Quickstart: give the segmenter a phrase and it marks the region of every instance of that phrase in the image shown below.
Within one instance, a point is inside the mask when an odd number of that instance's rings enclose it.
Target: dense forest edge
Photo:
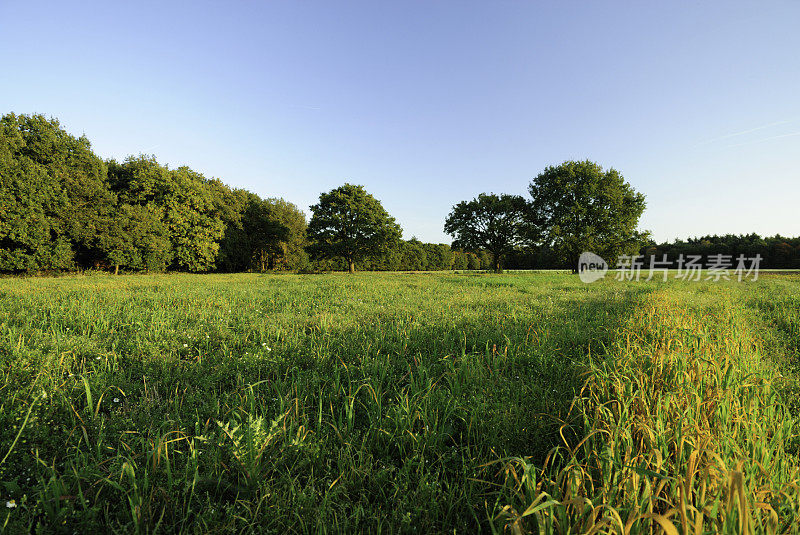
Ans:
[[[351,269],[377,271],[499,270],[498,253],[455,239],[454,246],[399,239],[401,229],[361,187],[346,185],[320,198],[346,188],[375,202],[395,237],[373,251],[350,258],[339,254],[326,254],[318,242],[325,229],[310,229],[304,213],[295,204],[277,197],[264,198],[243,189],[232,188],[217,178],[208,178],[186,166],[172,169],[148,155],[130,156],[121,162],[96,156],[86,136],[75,137],[64,130],[57,119],[42,116],[9,114],[0,121],[0,274],[50,274],[88,270],[120,272],[216,272],[279,271],[312,272]],[[761,256],[761,268],[800,268],[800,237],[745,235],[706,236],[657,245],[646,233],[639,233],[630,247],[649,257],[666,255],[672,260],[682,255],[744,254],[749,257]],[[514,244],[502,252],[504,269],[572,269],[572,262],[549,244]],[[517,200],[505,195],[493,199],[507,210]],[[484,208],[487,195],[479,198]]]

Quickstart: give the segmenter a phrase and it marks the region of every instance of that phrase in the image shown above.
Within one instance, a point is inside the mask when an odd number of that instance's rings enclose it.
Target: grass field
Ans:
[[[0,280],[0,524],[7,533],[147,533],[502,532],[761,533],[794,532],[800,509],[797,426],[800,407],[800,276],[774,274],[753,282],[602,282],[586,285],[570,274],[365,274],[351,275],[231,275],[99,276]]]

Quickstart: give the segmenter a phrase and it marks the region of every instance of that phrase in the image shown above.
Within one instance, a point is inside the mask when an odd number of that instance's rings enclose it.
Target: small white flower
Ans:
[[[99,356],[94,359],[96,360],[101,360],[101,357]]]
[[[6,502],[6,507],[10,509],[15,508],[16,508],[17,504],[16,503],[13,499]]]
[[[112,400],[116,403],[119,403],[120,399],[119,401],[119,398],[114,398],[114,400]]]
[[[183,346],[185,348],[189,347],[188,346],[188,344],[184,343]]]

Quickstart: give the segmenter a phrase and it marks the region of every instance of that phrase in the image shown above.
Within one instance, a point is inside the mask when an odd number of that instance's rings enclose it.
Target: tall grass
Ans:
[[[568,274],[466,275],[437,274],[361,274],[354,276],[184,275],[1,280],[0,290],[0,457],[0,524],[5,532],[228,533],[553,531],[575,533],[593,529],[649,532],[659,525],[710,532],[746,526],[786,532],[796,508],[796,453],[787,450],[795,433],[793,416],[785,408],[792,385],[769,381],[772,362],[792,378],[788,349],[794,335],[775,322],[797,320],[792,303],[770,312],[765,304],[786,278],[745,286],[602,282],[586,286]],[[781,294],[799,295],[791,284]]]
[[[524,459],[512,459],[503,466],[508,488],[513,489],[495,520],[515,533],[538,532],[576,533],[597,532],[630,533],[786,533],[800,530],[800,475],[796,454],[786,450],[797,433],[797,414],[787,411],[785,390],[797,381],[776,374],[776,361],[766,357],[765,350],[785,349],[774,345],[766,348],[760,332],[764,324],[749,308],[741,306],[744,288],[731,286],[698,287],[673,285],[653,292],[619,332],[608,358],[593,365],[572,410],[582,417],[580,437],[553,450],[542,468]]]

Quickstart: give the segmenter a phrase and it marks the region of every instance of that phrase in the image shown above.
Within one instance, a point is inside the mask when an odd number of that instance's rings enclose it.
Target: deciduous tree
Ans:
[[[88,139],[84,137],[77,138],[64,131],[57,119],[48,119],[41,115],[24,115],[6,114],[0,121],[0,241],[0,269],[10,271],[71,268],[76,260],[86,266],[102,260],[102,253],[98,248],[98,242],[113,204],[113,196],[108,188],[105,163],[92,152]]]
[[[530,219],[535,222],[536,235],[530,238],[554,251],[561,262],[577,271],[578,256],[584,251],[592,251],[613,264],[619,254],[629,254],[637,251],[645,235],[637,230],[638,221],[646,205],[644,195],[635,191],[614,168],[604,170],[599,164],[588,161],[568,161],[558,166],[548,167],[530,183],[529,192],[532,198],[530,205]]]
[[[377,200],[360,185],[345,184],[319,196],[319,202],[311,207],[313,215],[308,226],[308,235],[311,243],[309,249],[313,254],[325,258],[341,257],[345,260],[351,273],[355,272],[355,263],[363,259],[382,255],[390,248],[396,246],[401,236],[401,228]]]
[[[498,272],[502,271],[503,257],[516,247],[522,245],[526,208],[526,202],[521,196],[504,194],[500,195],[483,193],[471,201],[463,201],[454,206],[445,223],[444,231],[454,237],[453,247],[476,252],[487,249],[493,256],[493,268]]]

